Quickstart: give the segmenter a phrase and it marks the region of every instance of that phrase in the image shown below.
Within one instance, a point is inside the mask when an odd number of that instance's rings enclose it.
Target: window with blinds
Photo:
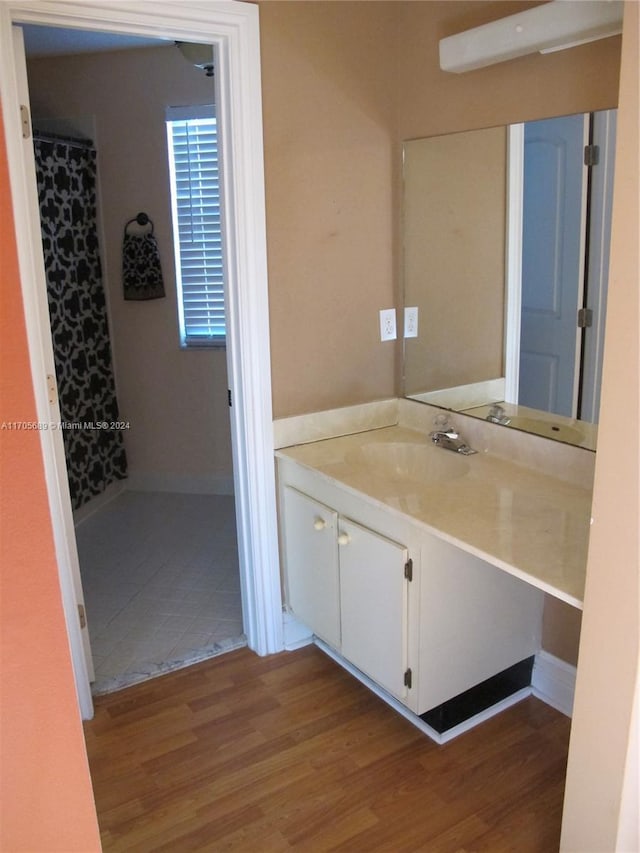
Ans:
[[[220,211],[220,192],[216,117],[213,106],[171,107],[166,111],[171,188],[180,334],[181,347],[225,345],[224,271]]]

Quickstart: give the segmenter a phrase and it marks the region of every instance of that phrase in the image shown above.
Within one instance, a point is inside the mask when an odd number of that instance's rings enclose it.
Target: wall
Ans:
[[[551,596],[545,596],[545,602],[543,618],[542,644],[545,651],[573,665],[577,665],[580,633],[583,612]]]
[[[637,2],[626,2],[612,228],[610,276],[598,450],[580,655],[568,765],[561,849],[578,853],[599,853],[606,850],[639,851],[640,833],[638,822],[639,783],[637,742],[638,707],[632,708],[639,695],[640,537],[640,318],[639,283],[640,183],[639,10]],[[622,416],[626,439],[621,453],[618,436]]]
[[[36,422],[36,417],[15,247],[3,128],[0,121],[0,315],[0,586],[1,665],[0,736],[2,747],[0,790],[2,817],[0,824],[0,849],[13,852],[38,850],[87,853],[101,850],[62,606],[38,432],[5,429],[4,425],[13,421]]]
[[[274,418],[288,416],[393,396],[396,347],[392,342],[380,343],[378,311],[395,305],[392,212],[394,206],[392,116],[394,91],[393,28],[394,3],[269,2],[260,3],[271,340]]]
[[[95,124],[104,237],[104,263],[111,322],[116,380],[122,419],[132,423],[124,435],[129,464],[130,483],[133,487],[174,488],[179,491],[230,491],[232,480],[230,429],[227,400],[226,353],[222,350],[183,350],[179,348],[165,123],[165,106],[214,102],[213,81],[186,61],[172,44],[153,48],[32,60],[28,67],[33,118],[92,116]],[[146,302],[125,302],[122,296],[121,252],[124,223],[143,209],[152,217],[160,248],[167,298]]]

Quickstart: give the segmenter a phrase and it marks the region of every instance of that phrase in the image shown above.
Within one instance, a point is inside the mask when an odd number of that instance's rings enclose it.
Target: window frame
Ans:
[[[167,106],[165,113],[165,121],[167,137],[167,154],[169,167],[172,226],[178,319],[179,342],[182,349],[198,349],[205,348],[222,349],[226,347],[227,329],[227,322],[224,257],[225,253],[221,208],[221,188],[219,146],[219,132],[215,104],[200,104],[185,106]],[[184,258],[184,249],[185,245],[180,232],[180,214],[177,183],[177,167],[173,127],[174,123],[213,119],[215,123],[216,166],[218,175],[216,189],[211,194],[212,206],[217,207],[217,226],[215,232],[220,242],[219,255],[215,256],[220,270],[218,274],[212,274],[212,281],[202,284],[201,288],[204,292],[209,288],[214,299],[222,300],[222,310],[224,329],[224,334],[189,333],[189,318],[185,311]],[[220,308],[211,310],[211,325],[215,327],[220,321],[219,316]]]

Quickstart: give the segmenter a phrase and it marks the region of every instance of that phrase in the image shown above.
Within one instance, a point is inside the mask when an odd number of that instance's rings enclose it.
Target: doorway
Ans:
[[[108,49],[93,51],[92,33],[56,28],[24,27],[30,96],[56,372],[63,422],[70,425],[63,433],[76,531],[80,569],[95,676],[93,692],[98,694],[243,643],[233,496],[233,479],[224,348],[186,348],[179,346],[168,165],[164,119],[168,106],[214,103],[214,81],[184,59],[172,42],[152,41],[142,47],[109,34]],[[125,299],[121,281],[123,224],[139,209],[147,211],[154,235],[127,238],[132,248],[157,246],[160,286],[149,298]],[[110,97],[114,79],[127,86],[127,99]],[[112,420],[122,427],[99,431],[81,425]],[[77,245],[69,258],[66,235],[78,232]],[[109,384],[118,389],[109,406],[101,402]],[[55,189],[63,175],[72,204]],[[85,325],[87,294],[91,293],[90,325]],[[84,215],[71,218],[68,211],[77,209]],[[94,141],[82,147],[81,135]],[[100,376],[99,388],[90,378]]]
[[[23,133],[20,105],[27,103],[24,51],[12,31],[12,24],[31,23],[209,43],[217,45],[221,61],[216,83],[222,118],[227,167],[223,186],[228,210],[225,226],[229,235],[228,320],[231,331],[227,362],[234,405],[231,410],[232,440],[244,626],[249,646],[260,655],[282,650],[282,617],[277,544],[271,413],[260,89],[258,10],[249,4],[215,5],[205,10],[198,4],[168,2],[155,4],[152,12],[144,2],[124,2],[106,12],[92,9],[92,4],[34,3],[5,3],[0,29],[2,47],[0,63],[3,106],[6,110],[6,132],[20,268],[38,416],[44,423],[60,419],[50,379],[53,369],[42,259],[35,250],[40,244],[31,139]],[[64,456],[59,433],[40,431],[63,601],[82,716],[91,717],[92,708],[78,607],[82,601],[68,492],[64,482]]]

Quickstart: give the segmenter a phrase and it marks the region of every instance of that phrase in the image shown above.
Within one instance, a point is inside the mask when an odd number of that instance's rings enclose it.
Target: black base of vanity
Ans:
[[[534,656],[525,659],[432,709],[420,715],[420,719],[440,734],[458,725],[531,684]]]

